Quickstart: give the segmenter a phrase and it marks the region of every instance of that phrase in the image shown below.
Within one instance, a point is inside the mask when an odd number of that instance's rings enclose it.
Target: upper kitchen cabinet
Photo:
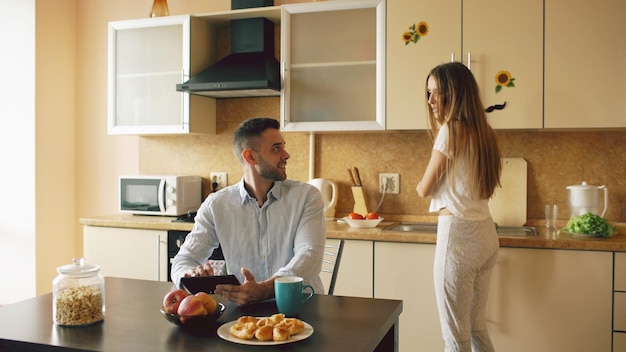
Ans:
[[[600,0],[591,2],[579,0],[546,0],[545,65],[546,70],[545,85],[545,128],[597,128],[626,127],[626,41],[623,36],[626,31],[626,0]]]
[[[385,0],[356,0],[292,4],[282,5],[281,42],[283,88],[281,95],[281,122],[283,131],[356,131],[385,129]]]
[[[439,0],[431,1],[396,0],[388,2],[387,9],[388,20],[387,25],[387,101],[386,105],[387,113],[387,130],[411,130],[427,128],[427,110],[425,98],[426,77],[433,66],[452,60],[451,56],[461,51],[462,15],[461,0]],[[406,32],[411,36],[404,38]]]
[[[427,109],[425,99],[425,84],[428,73],[434,66],[454,60],[462,62],[470,68],[478,82],[482,101],[489,112],[487,116],[492,127],[500,129],[518,129],[541,128],[543,121],[543,0],[533,0],[522,2],[510,0],[500,1],[491,0],[479,1],[446,0],[434,1],[421,1],[402,0],[389,2],[387,6],[388,21],[387,26],[387,130],[410,130],[427,128]]]
[[[202,20],[185,15],[112,22],[109,23],[109,52],[108,133],[143,135],[168,134],[215,133],[215,99],[176,92],[176,84],[186,81],[189,77],[209,65],[214,59],[214,51],[209,44],[214,40],[212,27]]]

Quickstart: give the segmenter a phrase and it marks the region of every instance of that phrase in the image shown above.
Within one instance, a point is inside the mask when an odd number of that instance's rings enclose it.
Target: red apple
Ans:
[[[176,314],[178,310],[180,304],[183,299],[189,295],[186,291],[180,289],[176,289],[167,293],[164,298],[163,303],[164,310],[168,313],[172,314]]]
[[[203,305],[208,314],[212,314],[216,311],[217,307],[217,303],[215,299],[212,296],[205,292],[199,292],[194,295],[201,299]]]
[[[196,316],[203,315],[207,315],[207,311],[204,306],[201,298],[195,295],[189,295],[182,300],[179,307],[177,312],[182,323],[185,323],[186,318]]]

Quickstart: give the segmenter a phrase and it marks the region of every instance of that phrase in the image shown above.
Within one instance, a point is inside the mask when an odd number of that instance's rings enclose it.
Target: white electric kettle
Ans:
[[[337,187],[335,183],[327,179],[318,178],[314,178],[307,182],[314,186],[321,192],[325,207],[324,208],[325,217],[328,222],[334,220],[335,212],[335,208],[337,201]]]
[[[569,202],[570,216],[577,216],[585,214],[589,212],[603,217],[608,207],[608,188],[605,186],[597,186],[589,185],[583,181],[582,184],[567,186],[569,198]],[[601,198],[601,193],[604,193],[604,208],[600,214]]]

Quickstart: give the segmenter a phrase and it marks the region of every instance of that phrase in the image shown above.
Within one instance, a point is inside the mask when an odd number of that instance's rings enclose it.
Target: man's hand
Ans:
[[[241,272],[245,278],[244,282],[240,285],[229,285],[225,284],[216,286],[215,293],[235,303],[240,306],[261,301],[273,297],[274,293],[273,287],[274,278],[271,278],[265,281],[257,283],[253,275],[245,268],[241,268]]]
[[[200,265],[194,268],[189,269],[188,271],[184,273],[184,277],[205,276],[213,276],[214,272],[212,267],[209,263],[208,261],[201,265]]]

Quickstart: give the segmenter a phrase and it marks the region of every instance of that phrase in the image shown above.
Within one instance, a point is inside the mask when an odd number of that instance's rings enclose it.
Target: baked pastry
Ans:
[[[251,340],[255,335],[256,325],[253,323],[237,323],[233,325],[232,325],[229,330],[230,334],[240,339],[249,340]],[[251,324],[254,325],[255,329],[250,329],[250,326],[247,324]]]
[[[289,338],[290,334],[289,333],[289,329],[282,327],[275,326],[273,329],[273,340],[276,341],[285,341]]]
[[[284,341],[289,340],[290,336],[298,334],[304,329],[305,325],[302,321],[296,318],[285,318],[284,314],[275,314],[271,316],[259,318],[251,316],[243,316],[238,318],[237,322],[230,327],[230,334],[240,339],[249,340],[255,338],[260,341]]]
[[[254,335],[257,340],[262,341],[269,341],[273,340],[273,326],[265,325],[266,326],[258,327]]]
[[[296,318],[286,318],[277,325],[279,327],[283,327],[288,329],[290,333],[290,335],[295,335],[302,331],[304,328],[304,323],[300,320]]]
[[[276,324],[269,318],[265,317],[266,318],[260,318],[256,323],[258,327],[262,327],[267,326],[272,327]]]
[[[269,320],[274,324],[272,325],[276,325],[285,319],[285,315],[283,314],[277,313],[279,314],[273,314],[273,315],[269,317]]]
[[[243,324],[251,322],[256,324],[259,320],[260,319],[253,316],[242,316],[238,318],[238,323]]]

